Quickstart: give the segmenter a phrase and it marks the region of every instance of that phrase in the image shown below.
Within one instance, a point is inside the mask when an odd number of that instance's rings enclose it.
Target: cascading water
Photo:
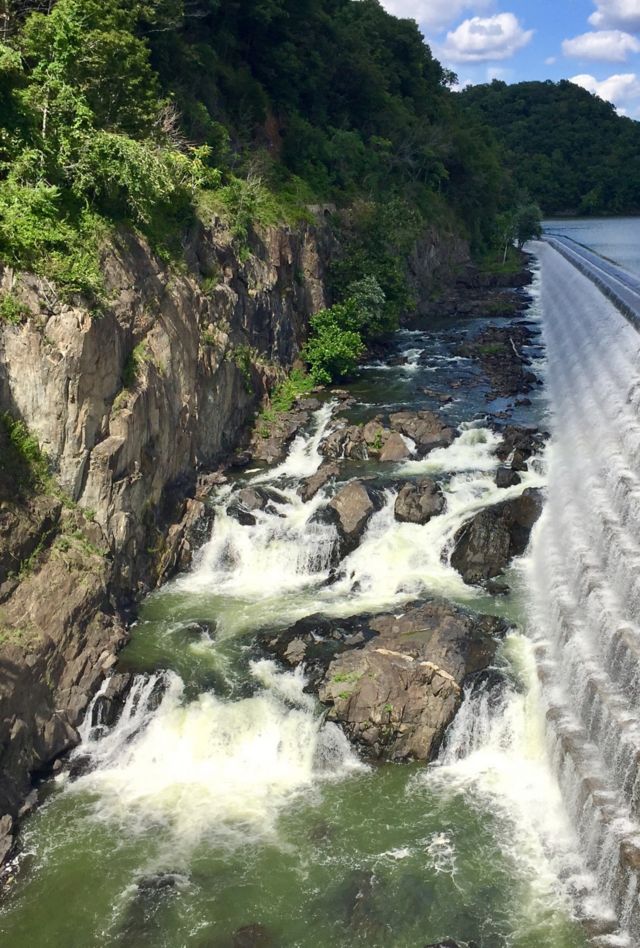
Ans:
[[[539,248],[544,275],[542,296],[548,357],[548,386],[553,412],[546,509],[535,533],[529,570],[536,651],[548,726],[549,750],[566,802],[580,834],[588,864],[597,877],[599,890],[615,908],[622,927],[630,930],[633,940],[640,940],[640,903],[637,898],[640,867],[640,586],[640,547],[638,542],[640,521],[640,335],[586,278],[550,248]]]
[[[610,795],[628,793],[626,832],[633,820],[635,721],[627,696],[636,670],[635,630],[628,617],[634,587],[631,501],[636,476],[617,459],[604,474],[598,461],[578,467],[589,429],[600,433],[599,458],[623,449],[631,459],[637,444],[624,398],[601,407],[585,382],[589,372],[599,371],[598,398],[614,394],[631,361],[619,353],[611,378],[586,340],[574,359],[552,310],[565,302],[546,299],[553,397],[565,400],[554,418],[549,512],[536,534],[534,554],[524,570],[531,587],[552,589],[554,596],[534,595],[535,645],[514,630],[502,646],[496,683],[469,689],[436,766],[365,768],[336,725],[325,722],[300,673],[286,673],[251,652],[252,637],[262,628],[283,627],[316,611],[334,617],[402,608],[413,598],[437,595],[522,620],[522,600],[499,601],[466,585],[447,560],[456,531],[474,512],[545,482],[545,461],[537,458],[517,486],[499,490],[495,482],[498,436],[486,422],[488,393],[478,382],[445,409],[461,432],[452,445],[387,468],[364,461],[366,474],[378,476],[385,503],[372,517],[359,546],[335,567],[336,529],[316,516],[337,486],[328,485],[306,504],[297,493],[299,481],[314,474],[322,462],[319,444],[336,423],[338,405],[330,401],[316,413],[310,430],[294,441],[284,462],[270,470],[250,471],[217,493],[213,533],[190,571],[148,599],[123,663],[138,673],[117,724],[110,729],[100,721],[100,696],[84,725],[76,779],[59,778],[62,789],[25,829],[25,848],[34,852],[33,882],[20,887],[0,919],[0,933],[20,948],[33,944],[46,911],[52,947],[91,943],[135,948],[228,945],[231,932],[257,920],[269,924],[282,946],[412,948],[449,936],[490,948],[584,948],[585,936],[575,914],[600,925],[599,946],[629,945],[608,906],[629,928],[635,892],[611,870],[614,839],[619,866],[623,806]],[[418,383],[443,386],[475,371],[471,360],[459,356],[445,333],[399,332],[399,365],[370,365],[360,406],[370,412],[417,405]],[[446,510],[422,527],[393,517],[398,481],[428,475],[440,482]],[[604,607],[615,621],[609,641],[563,642],[571,619],[593,630]],[[243,486],[268,492],[269,504],[241,524],[230,509]],[[91,898],[74,898],[72,913],[56,911],[57,882],[78,877]],[[620,789],[596,785],[593,760],[620,773]],[[602,516],[591,526],[578,498],[582,475],[590,490],[586,503]],[[548,719],[554,724],[551,752],[561,779],[555,780],[545,745]],[[626,562],[610,541],[625,526]],[[572,695],[553,662],[574,670]],[[567,814],[567,798],[585,835],[582,845]],[[597,669],[616,669],[617,692]],[[556,280],[555,257],[545,263],[545,281]],[[518,589],[524,580],[517,566],[508,580]],[[593,850],[589,872],[579,848]],[[606,814],[594,831],[594,807]],[[576,434],[564,440],[565,420]],[[606,741],[614,725],[621,739]],[[78,943],[77,930],[92,933]],[[538,300],[529,317],[538,319]]]

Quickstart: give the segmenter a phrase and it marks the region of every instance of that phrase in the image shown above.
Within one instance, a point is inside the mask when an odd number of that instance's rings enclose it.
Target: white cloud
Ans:
[[[545,65],[554,65],[557,61],[557,57],[553,56],[548,56],[544,61]]]
[[[525,31],[513,13],[502,13],[487,18],[475,17],[466,20],[457,27],[457,29],[448,33],[443,51],[445,56],[453,62],[476,62],[502,60],[509,58],[518,50],[528,44],[533,36],[533,30]]]
[[[513,76],[513,70],[509,68],[492,66],[486,68],[486,76],[487,82],[491,82],[494,80],[498,80],[505,81],[509,79]]]
[[[569,80],[595,94],[601,98],[615,105],[620,114],[636,117],[640,112],[640,78],[634,73],[613,75],[599,82],[594,76],[587,74],[576,75]]]
[[[467,11],[479,12],[491,9],[494,5],[494,0],[381,0],[383,7],[390,13],[396,16],[413,19],[428,29],[436,31],[446,28]]]
[[[606,31],[590,32],[563,41],[562,48],[564,55],[570,57],[613,62],[624,62],[630,53],[640,52],[640,40],[628,33],[618,30],[604,30]]]
[[[589,18],[590,24],[600,29],[620,29],[632,32],[640,32],[640,0],[594,0],[597,10]]]

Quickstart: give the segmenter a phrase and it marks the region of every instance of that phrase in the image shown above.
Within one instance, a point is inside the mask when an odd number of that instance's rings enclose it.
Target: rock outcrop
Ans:
[[[211,523],[206,476],[235,451],[237,467],[257,458],[275,462],[314,408],[308,400],[299,404],[281,432],[266,424],[249,449],[247,428],[265,391],[293,364],[304,341],[310,316],[326,305],[324,271],[334,244],[324,224],[269,228],[249,236],[249,254],[240,254],[227,230],[215,219],[208,228],[198,225],[185,241],[185,267],[175,268],[156,257],[142,239],[122,229],[103,253],[105,293],[101,304],[61,296],[47,280],[0,267],[0,293],[11,294],[30,315],[17,324],[0,323],[0,410],[25,423],[49,458],[57,487],[33,490],[17,503],[0,497],[0,859],[10,848],[11,834],[33,774],[49,767],[56,756],[77,742],[77,725],[127,637],[120,610],[189,562]],[[429,294],[436,273],[442,278],[467,252],[464,241],[432,235],[428,246],[417,247],[412,266],[421,293]],[[349,429],[352,446],[340,443],[326,456],[362,458],[383,448],[380,436],[368,441]],[[310,497],[338,471],[328,466],[305,486]],[[352,544],[369,512],[344,527],[343,543]],[[367,507],[378,502],[366,489]],[[349,396],[335,392],[347,408]]]
[[[436,756],[444,735],[462,700],[462,689],[470,677],[488,668],[494,659],[499,639],[507,630],[506,622],[495,617],[475,615],[442,599],[407,605],[400,615],[386,614],[331,620],[318,616],[302,620],[290,629],[265,638],[266,648],[292,667],[304,663],[313,689],[329,710],[329,717],[342,725],[348,736],[375,757],[398,761],[413,759],[428,761]]]
[[[451,563],[461,574],[465,582],[471,585],[480,584],[500,575],[508,565],[512,558],[525,552],[532,528],[542,512],[543,498],[540,489],[527,488],[520,496],[483,509],[461,528],[455,535]]]

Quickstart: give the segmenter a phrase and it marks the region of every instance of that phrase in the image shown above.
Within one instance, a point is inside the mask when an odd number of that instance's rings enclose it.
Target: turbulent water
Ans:
[[[111,730],[87,719],[73,770],[50,786],[50,799],[24,826],[21,858],[0,911],[0,937],[10,946],[193,946],[213,948],[243,944],[237,932],[258,924],[276,946],[418,948],[448,936],[487,948],[576,948],[635,944],[638,906],[634,880],[636,783],[640,730],[637,715],[637,541],[638,363],[639,337],[592,285],[552,250],[542,247],[542,269],[528,317],[544,326],[549,363],[536,366],[547,378],[552,440],[546,463],[533,464],[519,487],[499,491],[494,484],[496,438],[486,414],[508,406],[492,399],[476,365],[457,355],[452,329],[397,334],[404,365],[370,365],[352,391],[360,399],[352,420],[401,406],[432,407],[422,385],[448,391],[460,378],[470,383],[444,411],[462,432],[452,446],[389,468],[362,461],[353,471],[395,480],[428,473],[441,481],[447,510],[425,526],[398,523],[393,516],[394,488],[332,583],[327,585],[334,529],[311,519],[332,488],[305,504],[296,493],[297,482],[320,466],[319,442],[335,423],[337,404],[326,403],[280,467],[250,471],[217,494],[215,526],[193,569],[147,600],[121,664],[139,674],[121,719]],[[508,683],[500,700],[481,690],[467,694],[438,761],[433,766],[366,766],[306,693],[302,673],[283,672],[255,654],[254,638],[259,629],[283,627],[314,611],[336,616],[392,608],[420,596],[435,594],[510,618],[515,624],[498,658]],[[510,573],[511,597],[499,600],[466,586],[447,561],[454,533],[471,514],[492,502],[548,482],[549,501],[528,554]],[[256,513],[256,526],[242,526],[225,511],[234,492],[248,481],[270,486],[274,509]],[[547,403],[536,398],[532,407],[515,409],[517,421],[539,421]]]

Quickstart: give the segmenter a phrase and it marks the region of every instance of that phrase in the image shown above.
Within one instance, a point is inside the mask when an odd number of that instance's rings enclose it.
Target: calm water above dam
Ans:
[[[567,236],[634,273],[640,276],[640,218],[591,218],[569,219],[551,219],[544,221],[544,229],[547,233]]]

